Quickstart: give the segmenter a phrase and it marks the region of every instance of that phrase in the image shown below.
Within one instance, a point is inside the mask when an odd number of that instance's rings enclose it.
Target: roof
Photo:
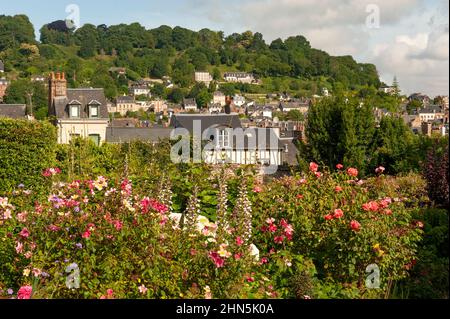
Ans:
[[[0,117],[6,117],[16,119],[21,119],[26,117],[26,105],[24,104],[0,104]]]
[[[225,74],[224,72],[224,77],[233,77],[240,78],[249,77],[253,77],[253,74],[244,72],[226,72]]]
[[[134,97],[130,96],[120,96],[116,98],[116,103],[134,103],[135,100]]]
[[[193,105],[197,106],[196,101],[194,98],[186,98],[184,99],[183,100],[183,105]]]
[[[171,128],[158,128],[160,127],[152,128],[146,128],[124,127],[107,127],[106,134],[106,141],[110,143],[122,143],[134,141],[153,142],[157,142],[163,139],[170,138]]]
[[[109,118],[107,106],[107,102],[105,97],[103,89],[95,88],[82,88],[78,89],[67,89],[66,97],[55,97],[54,102],[54,109],[51,113],[59,119],[69,119],[69,109],[68,107],[70,103],[76,103],[81,105],[80,118],[89,118],[88,111],[88,105],[98,103],[100,108],[99,113],[99,118]]]
[[[419,109],[419,114],[436,113],[442,113],[442,108],[440,106],[436,105],[430,105],[426,107],[425,108]]]
[[[241,123],[237,114],[176,114],[171,117],[171,121],[170,125],[175,128],[186,128],[192,135],[193,131],[194,121],[199,121],[202,130],[206,129],[213,126],[221,126],[233,128],[241,128]]]

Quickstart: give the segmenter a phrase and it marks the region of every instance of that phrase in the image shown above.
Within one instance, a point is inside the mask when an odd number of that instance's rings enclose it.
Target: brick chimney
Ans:
[[[65,78],[65,74],[63,71],[62,73],[58,72],[55,74],[53,71],[50,75],[49,80],[49,102],[48,100],[49,106],[49,112],[53,106],[53,102],[55,97],[66,96],[67,94],[67,81]]]

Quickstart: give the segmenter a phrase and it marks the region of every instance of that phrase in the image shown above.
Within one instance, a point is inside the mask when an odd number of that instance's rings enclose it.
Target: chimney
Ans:
[[[49,114],[53,114],[55,112],[52,112],[53,102],[56,96],[57,97],[66,96],[67,94],[67,80],[65,79],[65,75],[64,73],[56,72],[58,73],[51,72],[51,74],[49,80],[49,101],[48,99]]]

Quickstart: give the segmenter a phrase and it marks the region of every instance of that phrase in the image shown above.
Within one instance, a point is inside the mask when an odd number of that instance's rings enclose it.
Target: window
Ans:
[[[219,130],[218,139],[218,147],[225,148],[231,147],[230,146],[230,138],[229,133],[227,129],[221,129]]]
[[[89,108],[89,117],[92,118],[98,118],[99,116],[99,106],[97,105],[90,105]]]
[[[71,118],[79,118],[80,116],[80,106],[78,105],[70,105],[70,114],[69,114]]]
[[[95,144],[96,145],[98,146],[100,143],[100,135],[98,134],[90,134],[89,137]]]

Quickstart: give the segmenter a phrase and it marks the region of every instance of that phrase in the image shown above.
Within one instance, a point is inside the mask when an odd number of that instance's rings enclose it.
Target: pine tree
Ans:
[[[393,82],[392,86],[394,90],[394,94],[395,96],[399,96],[401,91],[399,85],[398,81],[396,76],[394,76]]]

